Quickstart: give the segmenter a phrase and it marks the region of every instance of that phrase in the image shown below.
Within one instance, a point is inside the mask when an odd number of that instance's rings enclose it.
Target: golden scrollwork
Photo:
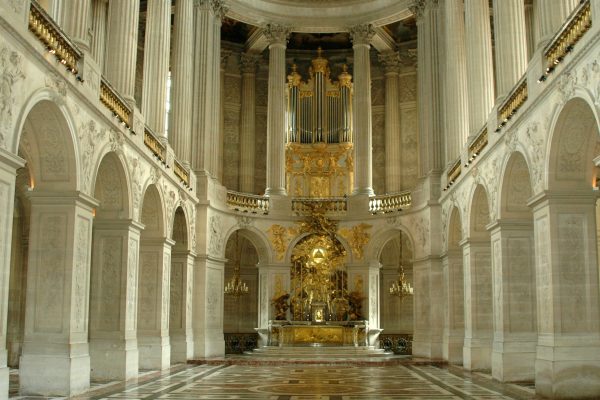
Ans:
[[[275,250],[278,260],[283,260],[286,250],[290,242],[292,237],[296,234],[296,229],[289,227],[287,228],[277,224],[273,224],[267,231],[269,234],[269,238],[273,247]]]
[[[372,228],[372,225],[364,223],[362,223],[349,228],[342,228],[339,230],[339,234],[348,241],[357,259],[362,259],[363,257],[364,246],[368,243],[370,239],[370,235],[367,231]]]

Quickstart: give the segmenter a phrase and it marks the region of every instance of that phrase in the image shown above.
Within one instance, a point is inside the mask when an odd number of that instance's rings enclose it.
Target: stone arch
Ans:
[[[413,257],[414,259],[415,245],[415,241],[413,236],[408,227],[402,225],[392,228],[387,228],[383,230],[376,232],[371,239],[365,252],[365,260],[379,260],[384,247],[392,240],[397,239],[398,230],[408,239]]]
[[[487,192],[484,186],[480,184],[477,184],[474,189],[471,200],[470,212],[468,222],[469,225],[468,236],[471,240],[489,240],[489,233],[486,228],[490,221],[490,205]]]
[[[225,243],[227,243],[235,232],[239,230],[239,234],[252,244],[256,251],[258,256],[258,264],[268,264],[272,262],[272,254],[269,241],[264,232],[252,226],[246,226],[242,227],[234,226],[225,234]],[[223,251],[225,257],[225,245]]]
[[[518,151],[514,151],[507,159],[503,172],[501,176],[499,197],[500,201],[498,218],[508,218],[513,219],[524,218],[529,218],[532,210],[526,205],[533,193],[530,169],[524,154]]]
[[[172,217],[171,216],[173,222],[172,225],[171,238],[175,243],[173,249],[174,252],[177,249],[179,251],[188,251],[190,248],[189,238],[190,234],[189,230],[191,225],[188,222],[188,217],[183,207],[179,206],[175,210]]]
[[[143,198],[141,208],[141,221],[144,225],[144,229],[142,233],[142,237],[166,237],[165,226],[164,208],[161,193],[158,187],[151,183],[146,189]]]
[[[79,190],[79,170],[77,152],[77,143],[75,139],[72,120],[66,110],[51,100],[51,96],[47,93],[40,93],[25,109],[23,121],[16,143],[18,154],[27,161],[27,166],[30,172],[32,189],[55,192]]]
[[[593,158],[600,153],[598,122],[597,114],[594,109],[585,99],[577,97],[568,101],[557,114],[552,128],[547,159],[547,190],[562,190],[566,191],[579,189],[585,190],[590,188],[594,177]]]
[[[463,231],[463,227],[460,209],[455,205],[453,205],[448,219],[447,242],[447,246],[446,246],[448,250],[458,250],[460,247],[460,243],[463,239],[464,235]]]
[[[115,152],[109,152],[104,155],[99,164],[93,182],[94,196],[99,202],[96,212],[96,217],[103,219],[124,219],[131,218],[132,214],[132,206],[129,181],[127,171],[122,159]]]

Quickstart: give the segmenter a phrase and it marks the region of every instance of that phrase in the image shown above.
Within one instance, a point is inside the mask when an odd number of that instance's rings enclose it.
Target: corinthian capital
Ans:
[[[257,65],[261,59],[261,55],[256,53],[246,52],[247,53],[242,53],[240,59],[241,69],[243,73],[255,73],[256,71]]]
[[[397,73],[400,65],[400,60],[399,53],[395,51],[388,51],[383,53],[379,54],[378,58],[385,68],[386,73],[393,72]]]
[[[286,44],[289,37],[290,31],[290,27],[277,24],[272,24],[270,23],[264,26],[263,32],[269,44],[276,44],[274,43],[282,44]]]
[[[194,7],[201,7],[206,9],[210,9],[216,17],[220,20],[222,20],[228,10],[228,8],[223,0],[194,0]]]
[[[354,44],[370,44],[372,39],[375,34],[375,31],[372,24],[364,24],[362,25],[358,25],[350,28],[349,31],[351,39]]]
[[[413,14],[417,20],[418,20],[422,19],[427,1],[425,0],[415,0],[413,4],[409,8],[409,9]]]

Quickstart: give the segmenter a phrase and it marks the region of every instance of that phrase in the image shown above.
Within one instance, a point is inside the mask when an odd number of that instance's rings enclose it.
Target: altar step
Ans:
[[[256,357],[269,357],[293,359],[320,359],[343,358],[387,357],[393,356],[387,353],[382,349],[376,349],[372,346],[360,346],[356,347],[352,346],[285,346],[281,347],[277,346],[264,346],[244,353]]]

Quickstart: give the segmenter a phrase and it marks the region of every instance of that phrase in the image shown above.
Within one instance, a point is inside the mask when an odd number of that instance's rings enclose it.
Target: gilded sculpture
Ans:
[[[356,256],[356,259],[363,259],[364,253],[364,246],[367,245],[370,239],[370,235],[367,231],[372,228],[372,225],[364,223],[361,223],[350,228],[342,228],[338,231],[342,237],[347,240],[351,247],[354,255]]]

